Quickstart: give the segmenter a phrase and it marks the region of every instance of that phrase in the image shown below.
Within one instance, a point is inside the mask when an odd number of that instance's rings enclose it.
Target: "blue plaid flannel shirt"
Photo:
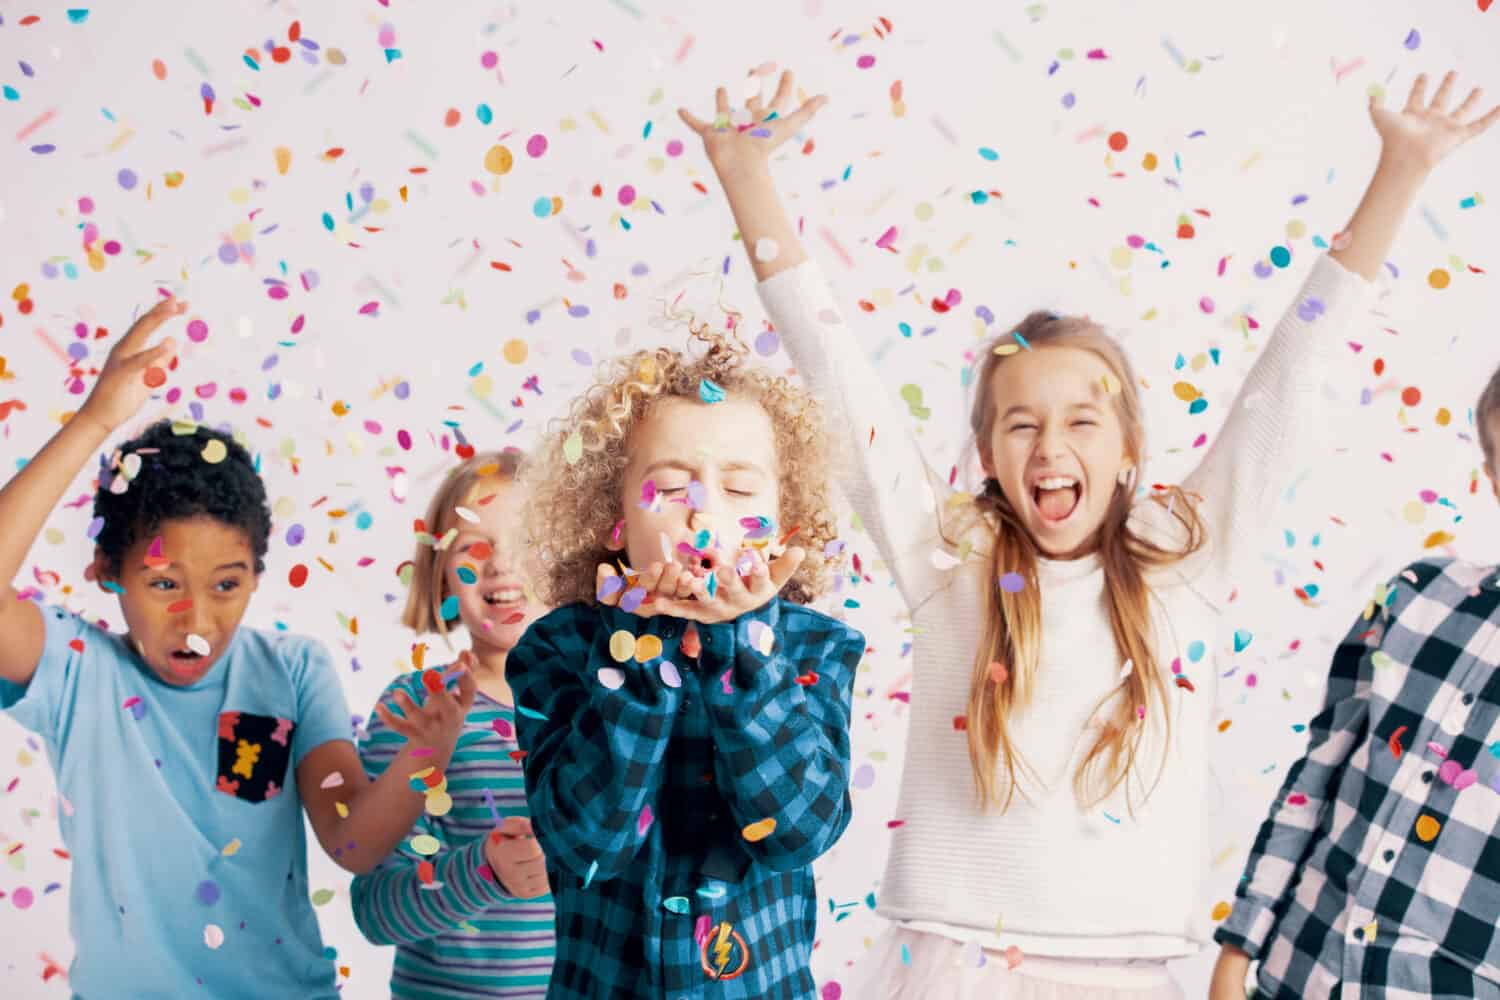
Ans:
[[[1324,709],[1311,721],[1309,750],[1290,770],[1251,851],[1234,907],[1214,936],[1258,958],[1257,996],[1314,1000],[1393,1000],[1397,998],[1500,998],[1500,663],[1500,592],[1494,568],[1440,558],[1416,562],[1379,589],[1334,655]]]
[[[816,611],[778,598],[732,622],[695,626],[701,651],[695,660],[682,651],[686,621],[665,616],[642,618],[615,608],[579,603],[557,609],[531,625],[507,659],[529,808],[548,866],[556,907],[557,951],[548,995],[552,1000],[670,998],[810,998],[816,989],[809,967],[816,926],[816,901],[811,863],[836,842],[850,821],[848,730],[854,673],[866,646],[861,633]]]

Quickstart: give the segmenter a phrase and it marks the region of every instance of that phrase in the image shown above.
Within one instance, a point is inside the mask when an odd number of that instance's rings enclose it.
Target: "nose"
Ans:
[[[179,621],[186,629],[188,633],[206,637],[206,632],[210,631],[211,619],[204,599],[196,597],[191,601],[191,606],[182,612]]]
[[[1061,456],[1065,450],[1064,436],[1060,428],[1054,424],[1050,424],[1043,427],[1037,438],[1036,452],[1039,456],[1049,460]]]

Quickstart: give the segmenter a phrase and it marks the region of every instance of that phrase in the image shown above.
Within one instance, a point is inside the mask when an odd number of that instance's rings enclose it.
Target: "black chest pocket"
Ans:
[[[291,742],[295,724],[292,720],[272,716],[238,712],[224,712],[219,715],[216,787],[218,791],[249,802],[263,802],[281,793],[284,788],[291,755]]]

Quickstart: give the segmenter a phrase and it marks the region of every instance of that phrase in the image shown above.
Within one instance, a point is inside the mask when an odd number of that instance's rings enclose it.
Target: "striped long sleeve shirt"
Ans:
[[[354,880],[352,888],[354,915],[363,934],[373,943],[398,946],[390,985],[395,1000],[451,1000],[455,998],[544,998],[556,947],[552,896],[526,900],[509,896],[486,867],[483,842],[496,823],[490,801],[500,817],[527,815],[522,772],[517,759],[513,709],[478,693],[445,775],[452,808],[445,816],[421,816],[411,834],[377,869]],[[366,770],[372,779],[383,773],[405,742],[373,713],[359,751]],[[402,688],[420,705],[426,694],[417,672],[397,678],[380,698],[398,717],[402,714],[391,697]],[[416,849],[432,845],[417,838],[425,835],[436,839],[437,854],[425,855]],[[424,861],[432,863],[430,874],[421,867]]]

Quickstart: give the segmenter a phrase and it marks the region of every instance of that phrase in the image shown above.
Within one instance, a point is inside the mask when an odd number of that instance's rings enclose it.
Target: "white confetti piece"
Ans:
[[[218,925],[212,924],[205,925],[203,937],[205,945],[212,950],[216,950],[221,947],[224,941],[224,932]]]
[[[612,667],[603,667],[598,670],[597,676],[600,683],[609,690],[618,690],[625,683],[625,676],[622,670]]]
[[[211,650],[210,644],[203,638],[196,634],[189,634],[186,639],[186,645],[188,649],[202,656],[206,656],[210,654]]]
[[[320,783],[320,788],[325,789],[329,789],[339,787],[344,784],[344,778],[341,772],[335,771],[329,773]]]

